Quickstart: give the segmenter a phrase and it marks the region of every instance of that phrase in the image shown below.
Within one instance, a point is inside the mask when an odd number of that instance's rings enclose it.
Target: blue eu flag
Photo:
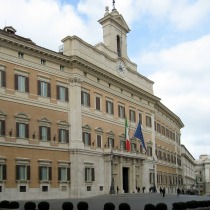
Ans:
[[[141,142],[143,147],[145,148],[146,151],[146,149],[144,139],[141,128],[141,125],[140,120],[138,124],[138,125],[134,134],[134,137],[138,138]]]

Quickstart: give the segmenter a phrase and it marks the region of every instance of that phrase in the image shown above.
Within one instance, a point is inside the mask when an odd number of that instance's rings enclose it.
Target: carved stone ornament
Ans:
[[[82,81],[80,78],[76,77],[71,77],[70,79],[69,77],[69,82],[72,83],[81,83]]]

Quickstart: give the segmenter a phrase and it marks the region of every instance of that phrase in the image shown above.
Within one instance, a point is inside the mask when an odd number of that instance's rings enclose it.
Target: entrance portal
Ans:
[[[129,168],[123,167],[123,187],[124,193],[128,193],[129,191],[129,178],[128,180],[129,176]]]

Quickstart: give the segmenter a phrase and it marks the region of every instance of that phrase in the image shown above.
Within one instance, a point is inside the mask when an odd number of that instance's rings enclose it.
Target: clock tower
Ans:
[[[103,41],[105,46],[110,50],[117,53],[115,54],[120,58],[124,58],[128,59],[127,52],[127,34],[130,30],[122,15],[116,10],[114,4],[114,0],[113,3],[113,8],[111,12],[109,12],[109,8],[107,6],[106,9],[105,16],[98,21],[102,26],[103,28]]]

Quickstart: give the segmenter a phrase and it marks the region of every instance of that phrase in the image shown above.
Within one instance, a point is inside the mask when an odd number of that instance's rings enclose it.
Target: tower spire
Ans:
[[[115,10],[115,0],[113,0],[113,10]]]

